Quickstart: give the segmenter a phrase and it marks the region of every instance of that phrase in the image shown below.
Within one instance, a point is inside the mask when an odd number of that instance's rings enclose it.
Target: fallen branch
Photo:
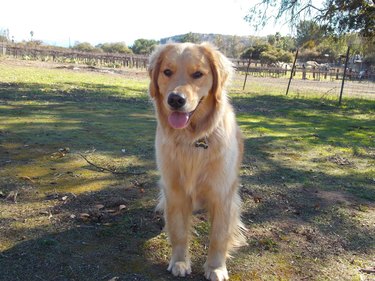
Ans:
[[[118,172],[114,170],[104,167],[99,166],[87,159],[88,158],[83,155],[84,154],[78,153],[88,164],[94,167],[102,172],[106,171],[116,175],[138,175],[145,174],[145,172]]]
[[[358,271],[365,273],[371,274],[375,274],[375,267],[371,268],[362,268]]]
[[[6,198],[6,200],[12,201],[13,203],[17,203],[17,201],[18,191],[11,191]]]

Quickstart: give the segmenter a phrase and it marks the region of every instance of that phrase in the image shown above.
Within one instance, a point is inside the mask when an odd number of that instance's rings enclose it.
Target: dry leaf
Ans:
[[[34,182],[30,177],[26,176],[20,176],[20,179],[27,181],[30,181],[31,183],[35,183]]]
[[[102,204],[99,204],[95,205],[95,208],[98,210],[100,210],[104,208],[105,206]]]
[[[87,213],[80,213],[80,217],[89,217],[91,216]]]
[[[126,208],[126,206],[122,204],[123,205],[119,205],[119,211],[120,211]]]
[[[87,213],[80,213],[79,216],[80,219],[84,220],[88,220],[90,217],[91,216]]]
[[[68,147],[64,148],[60,148],[59,151],[61,153],[65,155],[65,154],[70,153],[70,148]]]
[[[46,200],[54,200],[59,198],[59,194],[55,193],[50,194],[46,195]]]

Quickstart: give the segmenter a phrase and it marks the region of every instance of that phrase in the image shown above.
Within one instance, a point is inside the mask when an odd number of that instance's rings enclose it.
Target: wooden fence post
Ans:
[[[306,80],[306,68],[304,63],[302,66],[302,79],[305,80]]]
[[[243,90],[245,89],[247,78],[251,62],[251,56],[250,54],[249,60],[246,71],[245,78],[243,86]]]
[[[291,73],[288,84],[286,92],[286,95],[288,95],[289,90],[291,82],[293,75],[293,74],[295,67],[296,62],[298,55],[299,50],[297,48],[295,57],[291,71]]]
[[[342,101],[342,97],[344,86],[344,84],[346,76],[346,71],[349,57],[350,47],[349,45],[347,51],[346,56],[344,70],[342,81],[342,82],[340,93],[339,100],[339,104],[340,106]]]

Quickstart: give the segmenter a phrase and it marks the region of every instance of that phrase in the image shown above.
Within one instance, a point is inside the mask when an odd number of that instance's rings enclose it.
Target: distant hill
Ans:
[[[193,33],[189,33],[185,34],[175,35],[173,36],[160,39],[160,44],[164,44],[172,42],[189,42],[193,41],[194,43],[205,42],[209,42],[213,44],[219,40],[230,41],[234,39],[232,38],[238,38],[241,43],[246,44],[250,44],[252,40],[250,36],[239,36],[229,35],[215,34],[209,33],[211,34]]]
[[[232,35],[212,34],[191,33],[187,33],[164,38],[160,39],[160,44],[163,44],[175,42],[192,42],[194,43],[209,42],[217,47],[225,54],[229,57],[234,58],[238,58],[242,52],[246,49],[251,46],[255,38],[254,36],[236,36]]]

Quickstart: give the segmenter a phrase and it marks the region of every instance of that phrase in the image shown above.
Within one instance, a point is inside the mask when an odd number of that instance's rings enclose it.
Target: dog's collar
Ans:
[[[203,137],[205,138],[198,139],[194,144],[195,144],[195,147],[200,148],[200,147],[206,149],[208,148],[208,142],[207,137]]]

